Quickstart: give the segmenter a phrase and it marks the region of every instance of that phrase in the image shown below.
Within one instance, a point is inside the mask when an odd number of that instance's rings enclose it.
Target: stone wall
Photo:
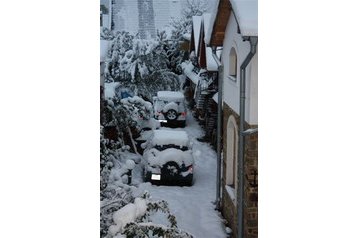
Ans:
[[[255,134],[249,135],[245,137],[245,183],[244,187],[245,191],[244,226],[244,232],[245,238],[258,238],[258,180],[257,182],[258,175],[258,135],[256,132]],[[228,225],[233,231],[232,237],[237,238],[237,211],[236,202],[231,199],[225,188],[226,182],[226,167],[227,145],[227,125],[230,115],[233,115],[239,127],[240,118],[224,101],[223,110],[223,153],[224,157],[223,162],[222,197],[222,213],[224,217],[228,222]],[[257,125],[250,125],[245,122],[245,130],[249,128],[257,128]]]

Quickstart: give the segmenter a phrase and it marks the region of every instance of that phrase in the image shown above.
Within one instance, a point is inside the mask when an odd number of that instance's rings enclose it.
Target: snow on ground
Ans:
[[[188,111],[187,122],[187,127],[184,129],[188,133],[189,137],[193,142],[193,154],[195,162],[194,171],[194,183],[192,187],[168,186],[158,186],[148,183],[142,184],[150,193],[154,200],[167,200],[170,210],[176,217],[178,224],[178,228],[182,229],[192,234],[197,238],[222,238],[227,237],[223,223],[219,212],[215,210],[214,204],[216,191],[216,152],[207,143],[203,143],[196,140],[204,135],[204,132]],[[133,175],[133,182],[138,183],[142,182],[142,173],[138,165]],[[173,130],[183,130],[181,127]]]

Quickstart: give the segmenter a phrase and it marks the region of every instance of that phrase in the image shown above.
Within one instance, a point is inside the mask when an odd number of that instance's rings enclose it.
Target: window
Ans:
[[[231,115],[229,118],[227,125],[227,143],[226,164],[226,185],[227,185],[235,189],[236,183],[237,171],[236,166],[237,168],[238,150],[237,152],[238,146],[238,133],[237,126],[235,118]]]
[[[235,48],[233,48],[235,47],[231,48],[229,59],[229,76],[234,80],[236,80],[237,74],[237,56]]]

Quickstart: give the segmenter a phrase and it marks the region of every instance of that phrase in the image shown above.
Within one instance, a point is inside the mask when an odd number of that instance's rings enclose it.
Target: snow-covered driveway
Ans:
[[[192,187],[168,186],[158,186],[147,183],[145,189],[149,191],[154,200],[167,200],[170,210],[176,217],[178,224],[178,228],[182,229],[192,234],[197,238],[224,238],[226,235],[220,214],[215,209],[214,200],[215,202],[216,184],[216,153],[207,143],[203,143],[195,140],[203,135],[203,131],[190,113],[188,113],[187,126],[185,129],[194,143],[193,146],[193,153],[195,161],[194,174],[194,183]],[[133,173],[136,181],[140,173]],[[183,130],[178,128],[177,130]]]

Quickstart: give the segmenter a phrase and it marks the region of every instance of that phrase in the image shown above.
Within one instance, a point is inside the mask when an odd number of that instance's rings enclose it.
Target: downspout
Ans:
[[[217,126],[217,169],[216,200],[215,202],[216,206],[216,210],[219,210],[221,205],[221,198],[220,194],[221,188],[221,145],[222,123],[222,96],[223,92],[222,87],[223,89],[223,66],[220,61],[216,54],[216,47],[212,47],[212,55],[215,61],[218,66],[218,105]]]
[[[112,28],[112,4],[113,4],[112,0],[110,0],[109,3],[109,29],[111,32]]]
[[[245,134],[244,132],[245,114],[246,80],[246,68],[256,53],[256,49],[258,40],[258,36],[251,36],[247,37],[243,37],[243,41],[250,40],[250,51],[243,62],[240,67],[240,112],[239,133],[239,137],[238,158],[239,162],[237,165],[237,169],[238,173],[237,182],[238,187],[237,192],[237,210],[238,214],[237,233],[237,238],[244,238],[244,194],[244,165],[245,167],[244,160],[244,138]]]

